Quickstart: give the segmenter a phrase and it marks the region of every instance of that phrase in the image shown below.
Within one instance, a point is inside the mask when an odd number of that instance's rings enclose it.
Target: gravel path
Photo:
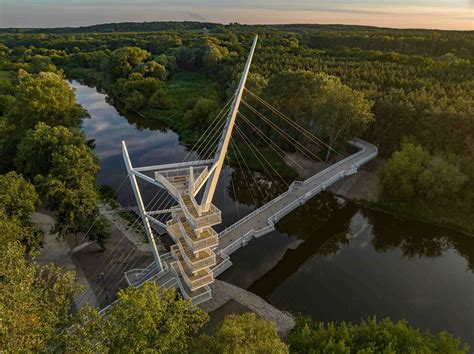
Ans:
[[[286,336],[290,329],[294,327],[295,322],[293,316],[287,312],[279,310],[258,296],[246,290],[226,282],[222,281],[216,279],[211,286],[213,299],[200,305],[201,308],[207,312],[216,311],[227,303],[232,300],[247,308],[251,311],[255,313],[260,317],[273,322],[276,323],[279,332],[282,336]]]

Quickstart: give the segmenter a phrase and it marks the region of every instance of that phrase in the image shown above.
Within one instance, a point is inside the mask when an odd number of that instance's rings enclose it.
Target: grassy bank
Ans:
[[[414,221],[418,221],[452,230],[458,232],[474,236],[474,223],[472,219],[472,215],[467,211],[463,211],[457,208],[435,206],[431,206],[421,202],[403,203],[401,202],[387,201],[370,202],[365,200],[356,201],[369,209],[386,213],[396,217]]]

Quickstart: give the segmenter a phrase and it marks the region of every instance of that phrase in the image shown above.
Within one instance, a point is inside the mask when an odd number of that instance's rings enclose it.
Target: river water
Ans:
[[[317,321],[355,321],[372,316],[379,318],[389,317],[393,320],[406,319],[411,325],[436,332],[446,329],[474,347],[474,238],[422,223],[402,221],[384,214],[367,210],[347,201],[326,194],[318,196],[280,221],[275,232],[253,241],[232,255],[233,266],[222,275],[221,279],[250,290],[281,309],[310,316]],[[88,139],[94,139],[102,168],[97,182],[119,188],[118,199],[124,205],[135,204],[126,174],[121,152],[121,141],[126,140],[133,165],[140,166],[179,162],[188,154],[187,148],[179,143],[177,135],[154,121],[146,120],[129,113],[120,112],[108,102],[107,96],[73,80],[71,84],[76,90],[77,101],[87,109],[91,118],[84,121],[83,130]],[[223,212],[223,226],[230,225],[262,203],[249,189],[239,170],[226,167],[223,171],[214,202]],[[151,201],[156,192],[150,185],[142,184],[145,202]]]

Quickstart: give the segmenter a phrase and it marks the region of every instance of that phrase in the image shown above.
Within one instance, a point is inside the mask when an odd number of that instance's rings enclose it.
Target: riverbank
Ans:
[[[207,98],[209,97],[218,100],[217,87],[206,77],[204,73],[192,71],[180,71],[172,75],[165,83],[166,87],[166,91],[171,103],[171,107],[164,109],[157,109],[147,108],[140,110],[134,110],[126,109],[124,103],[120,101],[115,89],[115,83],[110,80],[102,73],[94,69],[72,68],[63,67],[68,78],[74,80],[78,80],[88,85],[94,86],[101,91],[105,92],[113,101],[117,108],[121,110],[125,109],[143,118],[158,121],[168,127],[179,135],[180,140],[183,144],[190,145],[194,144],[199,138],[202,132],[198,132],[188,129],[184,121],[184,115],[187,109],[192,108],[192,104],[196,102],[198,98],[203,97]]]
[[[282,337],[286,337],[288,333],[295,325],[295,318],[289,313],[278,309],[260,297],[248,291],[229,283],[216,279],[210,286],[212,293],[212,299],[200,305],[202,309],[210,314],[211,319],[206,325],[203,331],[207,332],[211,332],[216,328],[226,315],[233,313],[237,313],[254,312],[257,316],[275,323],[279,333]]]
[[[474,236],[474,226],[462,217],[457,218],[450,215],[453,211],[442,208],[435,210],[425,207],[421,204],[417,205],[416,202],[411,204],[386,201],[380,198],[380,192],[381,188],[380,183],[379,172],[386,162],[385,160],[378,158],[359,170],[357,174],[347,177],[330,188],[331,192],[338,196],[342,197],[371,210],[382,212],[397,218],[402,219],[421,222],[455,231],[470,236]]]
[[[462,295],[471,292],[473,273],[465,269],[474,269],[473,238],[468,239],[445,230],[422,224],[402,221],[380,213],[372,212],[328,193],[318,198],[314,198],[280,221],[272,234],[253,241],[232,255],[233,264],[219,279],[249,290],[280,309],[311,316],[315,321],[359,321],[361,317],[374,316],[381,318],[389,316],[393,319],[405,318],[418,327],[435,330],[446,329],[460,336],[471,338],[472,307],[468,298]],[[117,111],[103,93],[98,93],[95,89],[73,82],[78,100],[91,113],[91,118],[84,121],[83,131],[89,139],[95,139],[96,153],[100,156],[101,172],[98,177],[98,183],[113,186],[118,192],[118,201],[123,205],[133,204],[135,200],[127,182],[120,188],[126,173],[120,149],[120,140],[126,140],[133,161],[138,166],[170,163],[182,160],[189,151],[179,142],[176,133],[156,127],[156,121],[142,119],[138,125],[134,118]],[[249,189],[244,179],[235,174],[236,198],[229,187],[231,170],[227,168],[222,193],[217,194],[216,203],[222,210],[228,226],[255,208],[251,198],[245,194]],[[92,244],[88,249],[91,260],[86,266],[99,268],[101,254]],[[124,257],[110,257],[116,262],[115,273],[122,275],[121,270],[128,265]],[[145,204],[153,201],[156,190],[144,185],[143,194]],[[242,305],[229,303],[226,308],[235,307],[247,311]],[[112,245],[120,240],[121,236],[112,240]],[[132,254],[128,259],[133,261],[137,260]],[[131,245],[128,239],[121,242]]]

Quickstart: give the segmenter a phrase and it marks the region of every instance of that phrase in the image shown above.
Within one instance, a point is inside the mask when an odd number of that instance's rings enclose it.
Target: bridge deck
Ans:
[[[346,176],[356,173],[358,168],[375,157],[378,152],[376,146],[361,140],[357,140],[353,144],[360,149],[358,152],[342,160],[302,182],[296,181],[290,186],[289,190],[261,207],[220,233],[219,237],[219,246],[216,253],[220,255],[218,258],[218,263],[214,269],[215,277],[221,273],[231,265],[227,257],[253,238],[262,236],[274,230],[274,225],[280,219],[320,192]],[[227,266],[222,266],[223,261],[227,261]]]

